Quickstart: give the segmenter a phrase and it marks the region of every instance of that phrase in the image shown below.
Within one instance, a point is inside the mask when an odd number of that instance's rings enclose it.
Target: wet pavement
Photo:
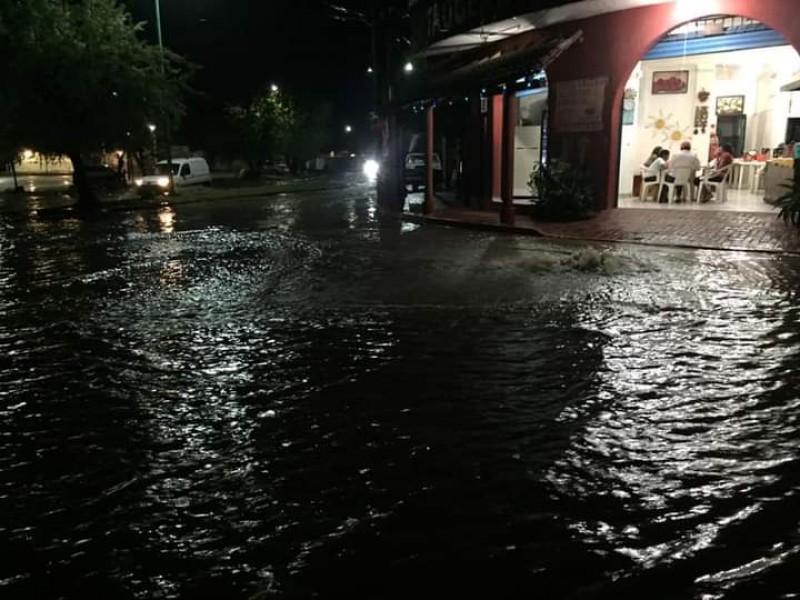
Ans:
[[[800,569],[800,337],[798,305],[800,258],[788,255],[584,242],[419,225],[380,215],[372,189],[355,179],[336,191],[114,211],[84,219],[32,210],[0,213],[0,578],[0,597],[13,599],[410,598],[793,598]]]
[[[28,174],[19,174],[17,178],[17,184],[23,188],[26,192],[45,191],[53,191],[64,190],[72,185],[72,175],[50,175]],[[0,193],[14,189],[14,180],[12,176],[7,174],[0,174]]]

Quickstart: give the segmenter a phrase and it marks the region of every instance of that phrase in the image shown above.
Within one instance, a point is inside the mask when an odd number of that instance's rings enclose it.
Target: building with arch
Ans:
[[[404,154],[408,152],[404,128],[421,129],[426,154],[443,154],[447,181],[452,168],[459,173],[459,192],[466,206],[487,209],[500,204],[502,221],[514,220],[515,204],[528,175],[523,171],[533,158],[555,157],[582,165],[591,174],[599,210],[618,206],[620,191],[630,187],[631,167],[621,164],[626,119],[630,118],[631,74],[642,76],[641,61],[656,50],[682,52],[682,57],[785,45],[800,49],[800,5],[794,0],[529,0],[410,0],[414,77],[398,77],[392,99],[396,111],[389,120],[383,156],[398,178],[381,192],[390,196],[398,193]],[[641,89],[686,94],[668,102],[684,102],[686,136],[696,139],[699,155],[707,150],[719,94],[700,78],[699,69],[676,69],[672,74],[659,72],[659,84],[649,81]],[[778,87],[790,91],[800,76],[792,69],[779,75]],[[774,135],[764,133],[757,141],[752,134],[748,141],[774,145]],[[529,125],[529,140],[519,140],[519,123]],[[426,187],[426,210],[432,210],[433,185]],[[701,22],[717,28],[698,33],[691,26]],[[711,122],[702,127],[703,106],[711,115]],[[771,123],[786,121],[787,115],[770,114]],[[443,124],[455,121],[459,126],[442,131]],[[781,129],[758,122],[762,131]],[[685,31],[684,39],[675,39],[675,32]],[[707,91],[704,101],[697,94]],[[796,107],[800,119],[800,98]]]

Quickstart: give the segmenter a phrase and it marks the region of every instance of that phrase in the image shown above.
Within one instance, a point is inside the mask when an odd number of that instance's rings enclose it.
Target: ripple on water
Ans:
[[[720,253],[596,246],[427,228],[401,230],[376,222],[369,200],[352,190],[327,200],[287,197],[241,208],[240,222],[217,206],[175,210],[169,220],[122,215],[105,224],[41,222],[22,230],[2,228],[0,245],[0,471],[0,509],[5,561],[0,586],[11,597],[94,596],[152,598],[348,596],[354,598],[412,597],[424,588],[438,596],[522,597],[539,588],[555,598],[663,595],[690,598],[792,597],[798,563],[798,414],[796,261]]]

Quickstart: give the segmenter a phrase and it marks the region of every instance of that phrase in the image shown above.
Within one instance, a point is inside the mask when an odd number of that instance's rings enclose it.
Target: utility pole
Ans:
[[[370,22],[371,38],[371,62],[370,66],[372,78],[373,110],[377,115],[380,100],[379,96],[378,53],[377,47],[378,43],[378,12],[374,1],[371,8]]]
[[[171,148],[171,135],[169,118],[163,105],[164,97],[162,92],[162,117],[164,122],[167,160],[169,183],[169,190],[170,194],[174,194],[175,190]],[[160,57],[160,65],[162,77],[166,83],[166,72],[162,33],[160,6],[160,0],[155,0],[155,7],[157,31],[158,42]]]

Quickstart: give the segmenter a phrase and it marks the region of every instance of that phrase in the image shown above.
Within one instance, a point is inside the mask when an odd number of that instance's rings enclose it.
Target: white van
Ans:
[[[172,159],[172,170],[175,187],[201,184],[210,184],[212,180],[209,167],[205,159],[200,157],[192,157],[188,158],[178,158]],[[169,163],[165,160],[157,163],[156,168],[156,174],[137,179],[135,183],[142,191],[148,190],[152,191],[165,190],[169,187]]]

